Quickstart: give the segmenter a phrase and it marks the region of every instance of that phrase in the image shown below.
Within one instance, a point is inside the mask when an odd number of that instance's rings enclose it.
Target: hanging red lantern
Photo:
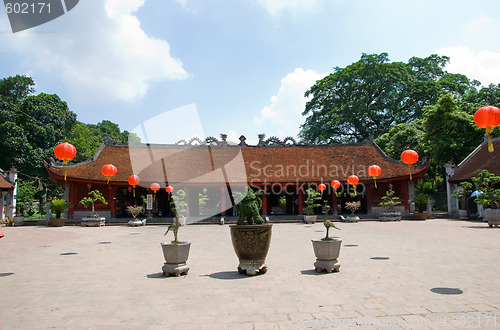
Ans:
[[[136,175],[132,175],[128,177],[128,182],[133,188],[133,195],[135,198],[135,188],[140,182],[140,177]]]
[[[157,191],[160,189],[160,185],[157,183],[153,183],[150,185],[150,189],[154,192],[154,196],[155,196]]]
[[[411,150],[406,150],[402,152],[401,157],[401,161],[406,164],[408,165],[410,174],[410,180],[412,180],[411,169],[412,164],[416,163],[418,161],[419,157],[418,153],[416,151],[409,149]]]
[[[66,142],[59,144],[54,148],[54,153],[55,157],[63,161],[63,164],[67,164],[69,160],[71,160],[75,157],[77,153],[76,149],[73,145]],[[67,168],[65,168],[64,180],[66,180],[67,172]]]
[[[173,187],[169,185],[169,187],[168,185],[165,189],[167,193],[172,193],[174,189]]]
[[[103,165],[101,169],[101,173],[107,178],[107,184],[109,184],[109,181],[112,176],[116,175],[117,171],[117,169],[114,165],[110,164],[105,164],[107,165]]]
[[[375,184],[375,188],[377,188],[376,179],[376,177],[380,175],[381,173],[381,168],[377,165],[372,165],[368,167],[368,174],[373,177],[374,183]]]
[[[331,182],[331,186],[334,190],[337,197],[337,190],[341,185],[341,184],[338,180],[334,180]]]
[[[355,195],[357,195],[356,190],[356,185],[359,181],[359,179],[356,175],[352,175],[348,177],[348,183],[352,185],[353,186],[354,194]]]
[[[499,125],[500,125],[500,110],[498,107],[490,106],[486,106],[479,109],[475,112],[474,117],[474,121],[477,126],[485,129],[486,133],[488,136],[488,148],[489,152],[493,152],[494,150],[490,135],[492,129]]]
[[[318,186],[318,190],[321,191],[322,194],[325,189],[326,191],[326,185],[324,184],[319,184]]]

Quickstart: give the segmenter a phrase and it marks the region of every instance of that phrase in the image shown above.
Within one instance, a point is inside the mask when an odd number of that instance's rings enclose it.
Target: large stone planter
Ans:
[[[357,216],[352,216],[350,215],[348,216],[343,219],[342,218],[341,216],[341,221],[344,222],[357,222],[361,219]]]
[[[458,215],[460,220],[467,220],[468,218],[468,210],[463,209],[459,209],[458,211]]]
[[[309,224],[314,224],[317,218],[317,215],[305,215],[303,216],[304,218],[304,223]]]
[[[338,238],[333,238],[332,240],[324,241],[320,239],[312,239],[313,248],[316,257],[316,261],[314,264],[316,272],[320,272],[325,271],[329,273],[334,272],[338,272],[340,267],[340,263],[338,261],[338,257],[340,253],[340,249],[342,240]]]
[[[500,225],[500,209],[484,209],[482,215],[484,220],[487,220],[489,227],[494,227],[494,226],[498,228]]]
[[[401,212],[382,212],[381,214],[380,212],[379,219],[381,221],[401,221]]]
[[[260,225],[230,225],[231,237],[234,250],[239,260],[238,270],[240,274],[253,275],[260,273],[262,274],[267,272],[267,266],[265,265],[265,261],[270,245],[272,230],[272,224],[262,224]]]
[[[22,226],[24,223],[24,217],[22,216],[15,216],[13,219],[12,226]]]
[[[140,220],[136,219],[128,221],[128,225],[131,226],[145,226],[146,224],[147,219]]]
[[[95,227],[105,226],[105,217],[96,217],[98,218],[92,217],[83,217],[81,222],[81,226],[84,227],[94,226]]]
[[[188,275],[189,267],[186,263],[189,256],[190,247],[191,243],[186,241],[177,244],[162,242],[161,244],[165,261],[165,262],[162,268],[163,274],[166,276],[174,275],[172,276]]]
[[[427,218],[427,212],[414,212],[413,216],[414,218],[414,220],[426,220]]]
[[[65,225],[66,218],[50,218],[49,223],[50,226],[55,227],[61,227]]]

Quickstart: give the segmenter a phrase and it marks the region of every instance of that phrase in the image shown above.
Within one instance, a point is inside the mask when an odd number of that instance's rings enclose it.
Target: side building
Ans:
[[[304,209],[305,191],[308,187],[316,188],[321,182],[328,186],[322,198],[330,204],[332,213],[347,213],[345,203],[351,201],[361,201],[360,213],[376,215],[381,209],[377,206],[390,186],[403,203],[399,208],[403,213],[410,213],[409,201],[414,192],[414,183],[410,178],[409,166],[387,156],[372,140],[356,144],[328,145],[311,145],[288,138],[283,141],[273,138],[265,140],[263,135],[259,135],[259,142],[256,146],[247,145],[245,136],[241,136],[239,144],[230,144],[224,134],[221,139],[209,138],[202,140],[196,138],[170,145],[137,144],[131,145],[115,143],[107,138],[91,159],[80,163],[64,165],[53,161],[45,164],[51,180],[66,185],[66,199],[74,206],[69,211],[69,218],[77,219],[89,214],[78,202],[92,190],[98,189],[109,202],[108,206],[100,204],[96,205],[98,212],[108,217],[128,217],[126,207],[130,205],[141,205],[149,194],[153,199],[151,214],[155,217],[171,216],[170,201],[171,195],[164,190],[167,185],[174,187],[174,194],[180,189],[185,190],[188,207],[188,218],[202,218],[221,215],[231,216],[236,214],[234,207],[236,191],[242,191],[247,185],[265,190],[266,194],[262,196],[262,213],[266,215],[283,215],[302,214]],[[410,169],[414,181],[425,175],[429,163],[417,163]],[[108,181],[101,173],[101,167],[110,163],[117,167],[117,174]],[[370,165],[381,166],[382,172],[377,179],[377,189],[367,172]],[[354,188],[346,183],[349,175],[357,175],[360,181],[356,186],[356,195],[351,194]],[[128,178],[134,174],[140,177],[140,184],[134,188],[129,185]],[[335,191],[329,184],[334,180],[340,181],[343,185]],[[151,183],[159,183],[161,190],[154,192],[150,189]]]

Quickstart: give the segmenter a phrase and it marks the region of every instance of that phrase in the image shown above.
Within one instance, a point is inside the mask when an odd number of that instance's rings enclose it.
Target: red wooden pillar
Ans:
[[[409,198],[408,181],[406,180],[402,181],[400,181],[401,196],[402,196],[404,203],[405,210],[408,214],[409,212]]]
[[[267,207],[268,202],[267,199],[267,188],[264,184],[263,191],[266,192],[262,195],[262,213],[263,215],[267,215],[268,214]]]
[[[365,185],[366,190],[367,208],[367,213],[371,213],[373,201],[373,190],[374,186],[371,184],[367,184],[369,185]]]
[[[221,188],[221,199],[220,203],[221,207],[221,215],[226,215],[226,206],[225,193],[227,190],[225,186],[224,186],[222,187]]]
[[[338,208],[337,203],[338,205],[337,196],[334,190],[332,193],[332,200],[331,198],[332,206],[332,212],[333,214],[337,214],[338,212]]]
[[[302,186],[298,186],[298,213],[301,214],[303,213],[303,190]]]
[[[113,189],[111,185],[108,186],[109,191],[110,209],[110,214],[111,218],[115,218],[116,216],[116,189]]]

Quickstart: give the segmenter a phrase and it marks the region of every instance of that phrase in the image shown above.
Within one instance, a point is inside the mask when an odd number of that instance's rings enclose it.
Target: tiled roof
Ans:
[[[14,188],[13,184],[8,181],[4,176],[0,174],[0,189],[12,189]]]
[[[485,169],[494,174],[500,175],[500,138],[491,139],[494,147],[494,152],[489,152],[486,140],[463,161],[459,164],[457,169],[453,175],[449,179],[450,182],[455,182],[455,183],[468,180],[472,177],[476,177],[481,170]]]
[[[111,163],[117,167],[118,173],[110,179],[111,184],[125,184],[130,175],[135,174],[141,178],[141,184],[145,185],[154,182],[163,183],[168,180],[169,184],[180,182],[205,183],[234,182],[249,183],[328,182],[332,180],[346,181],[348,176],[356,173],[362,182],[372,180],[366,172],[369,165],[376,164],[382,168],[382,173],[377,180],[409,179],[409,171],[406,165],[388,157],[373,143],[362,143],[364,144],[344,145],[265,147],[225,147],[154,145],[149,146],[103,145],[92,159],[81,163],[67,166],[67,180],[80,181],[107,181],[101,173],[101,166]],[[64,176],[65,165],[53,163],[45,165],[52,178],[59,180]],[[412,167],[413,177],[422,177],[429,164],[422,164]]]

